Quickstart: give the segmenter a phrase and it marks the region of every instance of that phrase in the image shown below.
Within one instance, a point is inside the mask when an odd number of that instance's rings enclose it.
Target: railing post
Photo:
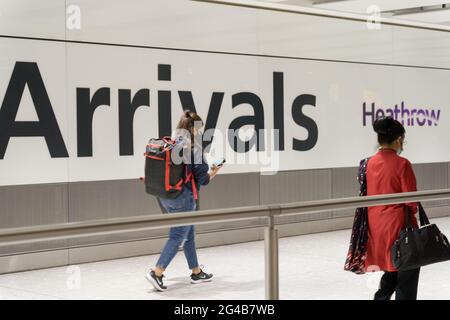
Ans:
[[[281,211],[279,207],[277,208],[271,208],[269,213],[268,220],[268,225],[265,230],[265,280],[266,300],[279,300],[279,277],[278,244],[278,231],[275,227],[274,220],[274,215]]]

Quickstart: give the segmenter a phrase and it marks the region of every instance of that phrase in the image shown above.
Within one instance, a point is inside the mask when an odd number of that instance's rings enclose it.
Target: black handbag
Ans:
[[[449,243],[445,235],[441,233],[437,226],[430,223],[426,214],[421,204],[419,203],[420,228],[413,228],[412,223],[413,215],[405,208],[405,218],[406,228],[400,231],[399,237],[394,243],[391,249],[392,261],[397,270],[402,271],[410,270],[434,263],[450,260],[450,248]]]

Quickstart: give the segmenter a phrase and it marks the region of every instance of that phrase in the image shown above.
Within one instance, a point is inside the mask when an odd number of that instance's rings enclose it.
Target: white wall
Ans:
[[[403,101],[411,109],[415,108],[440,110],[439,125],[407,127],[407,148],[405,155],[414,163],[450,162],[450,147],[445,146],[449,136],[450,33],[384,25],[380,30],[369,30],[365,23],[353,21],[216,5],[180,0],[160,0],[127,2],[106,0],[86,1],[0,1],[0,52],[0,104],[4,98],[15,63],[20,61],[37,63],[69,154],[69,158],[51,158],[44,139],[33,137],[11,138],[4,159],[0,161],[0,185],[135,178],[143,174],[143,147],[148,138],[158,134],[158,90],[171,90],[174,126],[181,108],[177,90],[191,91],[199,113],[206,120],[212,92],[225,92],[217,127],[224,132],[235,117],[254,114],[248,104],[232,108],[232,94],[247,91],[258,95],[264,106],[265,129],[273,129],[273,72],[284,72],[284,88],[285,151],[279,153],[279,170],[292,170],[354,166],[359,159],[373,152],[376,145],[375,138],[370,126],[362,126],[362,104],[375,102],[378,107],[390,108]],[[96,111],[93,124],[93,157],[77,157],[77,105],[76,90],[81,87],[90,88],[91,94],[103,87],[110,88],[110,107],[102,106]],[[134,156],[119,156],[118,89],[130,89],[134,95],[140,89],[150,89],[150,107],[137,109],[134,124]],[[292,120],[292,101],[302,93],[316,96],[316,107],[306,106],[304,112],[315,121],[319,129],[317,144],[309,151],[292,151],[292,138],[306,139],[307,131]],[[37,117],[31,96],[26,88],[15,121],[36,121]],[[66,30],[65,5],[77,5],[81,10],[81,30]],[[233,165],[230,160],[223,173],[258,171],[262,168],[257,165]],[[170,82],[158,81],[158,64],[172,64],[172,78]],[[61,41],[32,40],[28,37],[59,40]],[[128,45],[121,47],[110,44]]]

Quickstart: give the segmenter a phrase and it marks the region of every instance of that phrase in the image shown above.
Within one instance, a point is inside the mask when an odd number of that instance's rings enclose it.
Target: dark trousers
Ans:
[[[417,300],[417,291],[419,278],[420,268],[406,271],[392,272],[385,272],[381,279],[380,284],[379,290],[375,294],[374,300],[390,300],[391,296],[395,292],[396,296],[396,300]]]

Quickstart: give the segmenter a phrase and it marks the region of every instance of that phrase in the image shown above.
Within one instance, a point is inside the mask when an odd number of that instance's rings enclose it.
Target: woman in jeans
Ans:
[[[158,200],[167,213],[171,213],[191,211],[196,211],[196,200],[194,197],[194,192],[199,191],[202,185],[207,185],[212,178],[218,173],[219,167],[214,166],[210,169],[203,156],[201,145],[201,135],[200,130],[203,125],[202,119],[195,112],[185,111],[182,116],[172,137],[183,149],[183,161],[186,165],[187,174],[192,173],[194,178],[194,187],[190,181],[185,186],[181,194],[176,199],[169,199],[159,198]],[[179,248],[183,248],[191,274],[191,283],[198,283],[211,281],[213,275],[206,273],[200,268],[197,257],[195,243],[195,227],[191,225],[170,228],[169,238],[156,264],[156,267],[145,276],[157,291],[167,291],[167,287],[163,284],[163,273],[177,253]]]
[[[395,291],[396,300],[416,300],[420,268],[408,271],[397,271],[393,264],[391,256],[391,247],[399,235],[400,230],[405,228],[405,207],[412,214],[417,213],[417,203],[408,203],[400,204],[368,207],[368,231],[367,254],[365,265],[367,271],[377,271],[381,270],[385,272],[381,279],[380,286],[374,297],[375,300],[389,300]],[[369,159],[366,172],[368,196],[375,195],[417,191],[416,180],[411,163],[405,158],[399,156],[405,143],[405,130],[400,122],[389,117],[376,120],[373,126],[374,130],[377,134],[380,147],[377,153]],[[413,219],[414,227],[417,227],[417,220]]]

